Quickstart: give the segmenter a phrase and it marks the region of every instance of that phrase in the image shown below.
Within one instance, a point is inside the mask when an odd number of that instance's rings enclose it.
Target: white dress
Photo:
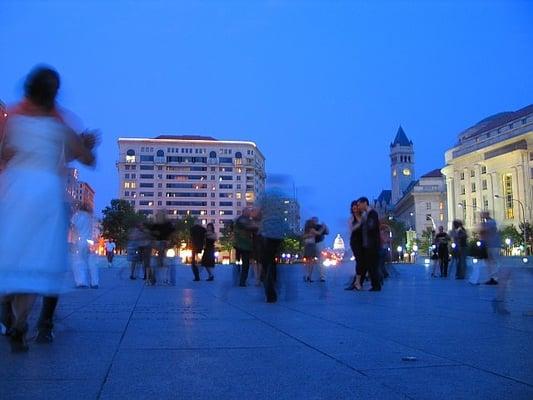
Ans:
[[[65,167],[64,147],[67,131],[65,126],[52,117],[13,116],[8,120],[5,143],[17,152],[0,174],[0,294],[17,293],[57,294],[65,289],[65,275],[68,269],[68,253],[67,238],[69,205],[66,200]]]

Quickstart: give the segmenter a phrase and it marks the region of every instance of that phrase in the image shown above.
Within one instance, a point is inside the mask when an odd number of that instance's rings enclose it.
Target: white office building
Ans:
[[[244,207],[251,205],[264,190],[265,182],[265,159],[255,143],[248,141],[227,141],[201,136],[176,136],[165,135],[154,138],[118,138],[119,158],[117,165],[119,176],[119,198],[129,201],[137,211],[151,217],[160,210],[164,210],[170,218],[181,218],[190,215],[201,220],[204,225],[210,222],[214,223],[216,232],[220,232],[224,225],[238,216]]]

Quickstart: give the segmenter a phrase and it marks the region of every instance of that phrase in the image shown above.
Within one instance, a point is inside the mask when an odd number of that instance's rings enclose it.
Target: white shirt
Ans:
[[[113,252],[115,250],[116,246],[114,242],[108,242],[105,246],[107,252]]]

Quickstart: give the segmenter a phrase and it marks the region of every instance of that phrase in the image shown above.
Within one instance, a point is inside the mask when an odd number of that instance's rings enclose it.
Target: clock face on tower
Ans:
[[[403,170],[403,174],[404,176],[408,176],[412,174],[411,173],[410,169],[406,168],[404,169]]]

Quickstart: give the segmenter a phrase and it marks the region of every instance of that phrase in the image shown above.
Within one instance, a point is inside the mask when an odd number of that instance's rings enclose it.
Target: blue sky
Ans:
[[[117,137],[139,137],[163,134],[196,134],[255,141],[267,158],[267,173],[281,173],[294,177],[304,216],[318,215],[332,226],[334,231],[343,231],[350,200],[360,196],[376,197],[383,188],[390,188],[389,146],[400,123],[416,148],[416,177],[444,164],[444,151],[454,144],[459,132],[491,114],[506,110],[515,110],[533,102],[533,1],[205,1],[201,2],[47,1],[0,0],[0,99],[10,103],[20,98],[24,75],[36,64],[43,62],[54,66],[63,76],[61,103],[79,116],[84,126],[100,128],[104,136],[95,170],[81,169],[81,177],[95,187],[98,211],[117,195]]]

